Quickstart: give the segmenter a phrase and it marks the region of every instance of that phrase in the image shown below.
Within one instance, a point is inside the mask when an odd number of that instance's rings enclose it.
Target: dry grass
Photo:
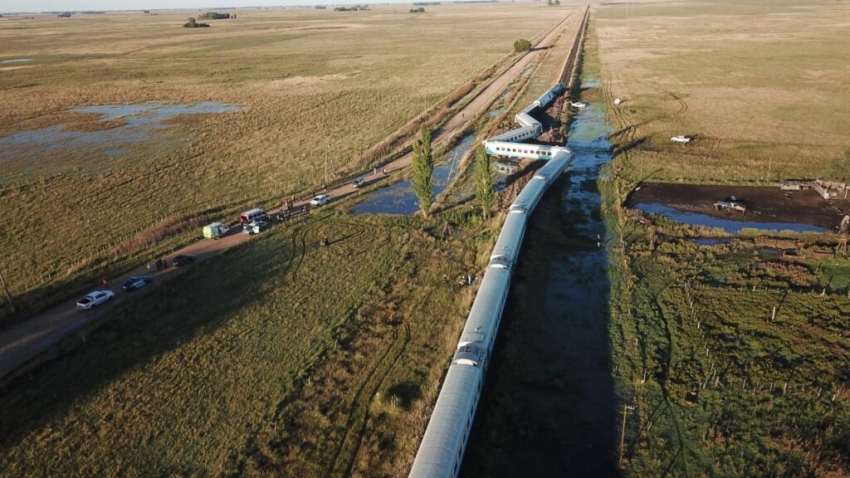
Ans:
[[[138,476],[181,474],[270,476],[373,475],[405,476],[443,373],[473,293],[441,278],[445,274],[453,278],[483,266],[475,260],[495,239],[481,224],[475,226],[456,214],[456,233],[445,241],[430,234],[440,226],[403,218],[352,218],[324,214],[304,223],[277,228],[214,260],[196,265],[174,283],[164,284],[114,311],[107,323],[68,339],[69,352],[13,383],[0,396],[0,462],[5,474],[20,476],[61,475]],[[330,247],[317,246],[321,237],[331,237]]]
[[[152,140],[125,147],[124,154],[114,155],[114,145],[50,149],[35,153],[9,148],[0,165],[0,211],[10,220],[2,235],[5,253],[0,264],[14,295],[55,286],[61,290],[89,279],[85,273],[66,275],[71,265],[90,260],[169,217],[195,215],[214,210],[225,220],[243,208],[271,204],[322,182],[326,154],[330,169],[342,176],[352,164],[364,164],[384,139],[505,56],[517,37],[532,37],[552,24],[552,12],[544,6],[481,5],[463,6],[432,6],[425,15],[410,15],[403,9],[381,7],[369,12],[346,13],[300,9],[238,12],[238,20],[212,21],[213,27],[197,31],[179,28],[189,13],[162,12],[155,17],[132,13],[67,18],[5,19],[0,34],[0,58],[34,58],[30,69],[4,70],[0,82],[5,104],[0,114],[0,140],[17,132],[80,121],[67,108],[103,104],[136,104],[152,101],[180,104],[214,101],[239,105],[240,112],[196,115],[170,120],[171,130],[152,132]],[[175,240],[106,266],[114,271],[154,257],[181,241]],[[74,125],[73,129],[97,130],[94,125]],[[110,271],[89,271],[92,278]]]
[[[850,73],[844,65],[850,64],[850,44],[843,40],[850,15],[850,7],[836,2],[726,2],[704,3],[606,5],[596,9],[600,51],[607,99],[622,98],[626,101],[611,114],[615,129],[637,128],[618,138],[620,147],[642,139],[658,151],[632,151],[621,156],[627,174],[636,179],[706,182],[774,181],[790,177],[827,177],[832,171],[832,161],[850,147],[850,110],[844,107],[850,100]],[[669,137],[680,134],[698,134],[698,143],[685,147],[670,144]]]

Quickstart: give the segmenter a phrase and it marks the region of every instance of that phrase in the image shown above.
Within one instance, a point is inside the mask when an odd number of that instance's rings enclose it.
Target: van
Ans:
[[[208,225],[203,228],[203,237],[212,239],[216,240],[220,237],[226,235],[229,229],[227,226],[220,222],[215,222]]]
[[[257,221],[268,220],[268,216],[266,212],[261,208],[256,208],[251,210],[244,212],[240,215],[240,223],[244,224],[248,224]]]

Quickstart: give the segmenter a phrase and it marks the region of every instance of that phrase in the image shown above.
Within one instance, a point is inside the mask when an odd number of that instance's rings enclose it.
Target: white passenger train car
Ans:
[[[529,217],[546,190],[571,162],[572,156],[569,150],[563,147],[546,147],[548,163],[536,173],[511,205],[505,221],[490,257],[489,263],[474,301],[436,404],[410,473],[411,478],[450,478],[458,475],[482,389],[485,376],[509,291],[512,272],[517,260]],[[536,101],[534,107],[543,106],[565,89],[559,84]],[[522,147],[529,146],[506,143]]]

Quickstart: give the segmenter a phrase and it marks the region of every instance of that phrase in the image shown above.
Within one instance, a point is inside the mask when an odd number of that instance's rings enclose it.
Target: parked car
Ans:
[[[151,282],[151,279],[146,276],[141,276],[137,277],[131,277],[124,282],[122,289],[127,292],[138,289],[145,286]]]
[[[331,200],[330,196],[323,194],[321,195],[316,196],[309,202],[310,206],[316,207],[321,206],[326,204]]]
[[[176,267],[180,267],[191,264],[196,260],[196,256],[192,255],[182,255],[182,254],[175,257],[172,261],[172,265]]]
[[[359,177],[352,182],[352,186],[355,188],[359,188],[361,186],[365,183],[365,178],[363,177]]]
[[[270,226],[269,222],[263,221],[258,221],[254,223],[253,224],[252,229],[253,233],[258,234],[263,231],[267,230]]]
[[[91,309],[114,298],[114,293],[109,290],[103,290],[99,291],[94,291],[88,294],[75,304],[81,309]]]
[[[227,226],[220,222],[215,222],[208,225],[203,228],[203,238],[210,238],[216,240],[220,237],[226,235],[229,229]]]

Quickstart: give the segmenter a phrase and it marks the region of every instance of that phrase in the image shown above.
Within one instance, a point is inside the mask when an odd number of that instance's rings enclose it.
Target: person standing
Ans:
[[[108,283],[106,279],[104,278],[101,282],[103,287],[107,287],[108,285]]]

